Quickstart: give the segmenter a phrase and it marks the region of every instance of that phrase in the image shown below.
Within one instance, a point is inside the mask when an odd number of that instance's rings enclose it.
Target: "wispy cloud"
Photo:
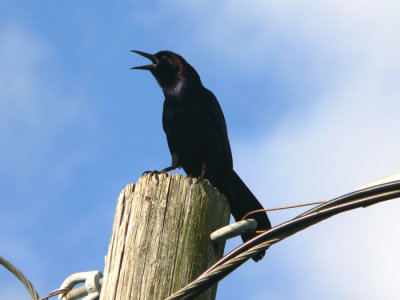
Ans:
[[[296,113],[292,111],[279,124],[273,134],[236,143],[235,155],[237,167],[256,191],[266,207],[328,199],[353,190],[360,185],[399,171],[400,161],[398,154],[400,146],[397,130],[400,126],[398,115],[400,108],[400,89],[398,85],[400,78],[400,41],[395,37],[400,35],[400,21],[396,16],[400,11],[398,3],[369,1],[368,5],[344,5],[321,2],[313,10],[308,6],[307,20],[299,18],[304,9],[294,15],[296,27],[286,27],[286,34],[299,33],[302,39],[309,38],[313,45],[308,55],[321,56],[321,49],[332,47],[337,55],[330,55],[325,58],[343,66],[335,69],[332,85],[324,87],[317,96],[312,99],[308,110]],[[293,252],[284,252],[281,269],[289,273],[287,285],[297,292],[297,299],[313,298],[336,299],[340,298],[357,299],[397,299],[400,293],[396,278],[400,277],[399,265],[400,240],[396,233],[400,223],[394,212],[400,209],[399,201],[395,200],[380,207],[371,207],[337,217],[304,233],[298,238],[285,243]],[[294,274],[289,270],[297,270]]]
[[[75,149],[66,150],[69,143],[81,143],[79,135],[93,133],[97,126],[94,118],[93,109],[89,109],[84,90],[77,85],[72,91],[60,86],[54,50],[48,43],[27,30],[23,26],[11,25],[0,30],[0,101],[2,108],[0,112],[0,141],[2,145],[0,152],[3,159],[0,161],[2,169],[7,169],[7,176],[16,176],[24,183],[28,183],[41,168],[49,168],[49,177],[59,180],[62,172],[71,169],[65,166],[72,166],[76,160],[90,159],[89,151],[79,151]],[[66,141],[66,133],[79,129],[79,134],[76,139],[71,140],[70,135]],[[55,158],[60,152],[64,154],[62,161],[53,160],[51,165],[46,162]],[[81,145],[85,148],[89,144]]]

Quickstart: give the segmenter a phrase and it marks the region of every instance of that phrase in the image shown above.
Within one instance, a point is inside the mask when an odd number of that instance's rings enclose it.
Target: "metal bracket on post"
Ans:
[[[221,241],[224,241],[233,237],[235,237],[244,233],[247,232],[255,230],[257,228],[257,224],[256,220],[252,219],[246,219],[218,229],[212,233],[211,232],[210,238],[212,243],[217,243]]]
[[[72,289],[76,285],[80,283],[85,283],[85,285],[76,289],[72,290],[66,295],[59,296],[59,300],[67,300],[77,299],[81,297],[86,296],[81,300],[93,300],[98,299],[100,293],[103,274],[99,271],[89,271],[87,272],[83,272],[75,273],[66,278],[62,284],[60,288],[68,288]]]

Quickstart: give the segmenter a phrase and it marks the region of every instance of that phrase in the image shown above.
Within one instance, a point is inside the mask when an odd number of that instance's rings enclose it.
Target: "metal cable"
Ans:
[[[38,300],[39,298],[38,294],[29,280],[23,275],[21,271],[20,271],[13,265],[8,261],[2,257],[0,255],[0,264],[2,265],[19,279],[28,291],[32,299],[33,300]]]
[[[313,202],[301,204],[286,206],[271,208],[264,209],[260,209],[249,212],[243,216],[241,220],[246,220],[248,216],[260,212],[265,212],[272,211],[289,209],[301,207],[314,205],[319,204],[324,204],[328,202],[329,201],[316,201],[318,202]]]
[[[169,296],[166,300],[187,299],[195,297],[222,279],[246,261],[258,253],[269,248],[272,245],[308,227],[320,222],[337,214],[354,209],[362,207],[366,207],[377,203],[393,199],[400,197],[400,181],[388,183],[368,188],[341,196],[316,207],[287,222],[281,224],[257,236],[238,247],[223,257],[191,283]]]
[[[69,288],[59,288],[61,289],[57,289],[49,293],[50,294],[46,296],[39,299],[37,300],[47,300],[52,297],[54,297],[60,295],[66,295],[72,290]],[[68,299],[70,299],[69,297]],[[73,299],[72,297],[71,299]]]

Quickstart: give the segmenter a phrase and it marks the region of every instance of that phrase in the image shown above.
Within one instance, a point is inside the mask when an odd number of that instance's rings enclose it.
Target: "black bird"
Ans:
[[[152,64],[131,68],[149,70],[153,75],[162,89],[165,97],[162,119],[163,127],[167,137],[168,144],[172,157],[172,164],[160,172],[165,172],[182,167],[188,176],[207,178],[220,192],[225,195],[229,203],[231,212],[236,221],[241,220],[244,215],[251,211],[264,208],[233,169],[232,157],[224,115],[218,102],[213,93],[204,87],[197,72],[184,58],[177,54],[169,51],[161,51],[153,55],[139,51],[133,50],[131,51],[150,59]],[[262,212],[251,215],[258,222],[257,230],[271,229],[271,225],[266,213]],[[246,241],[256,236],[256,232],[243,234],[242,239]],[[260,260],[266,252],[252,258],[256,261]]]

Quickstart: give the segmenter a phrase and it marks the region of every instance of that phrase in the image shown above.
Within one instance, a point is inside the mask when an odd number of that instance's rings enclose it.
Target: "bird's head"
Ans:
[[[173,52],[169,51],[161,51],[154,54],[155,55],[135,50],[130,51],[143,56],[151,60],[152,64],[140,66],[130,68],[135,69],[149,70],[153,75],[156,79],[162,88],[167,88],[176,85],[180,80],[189,79],[187,78],[200,80],[198,75],[194,68],[189,65],[184,58],[177,54]]]

